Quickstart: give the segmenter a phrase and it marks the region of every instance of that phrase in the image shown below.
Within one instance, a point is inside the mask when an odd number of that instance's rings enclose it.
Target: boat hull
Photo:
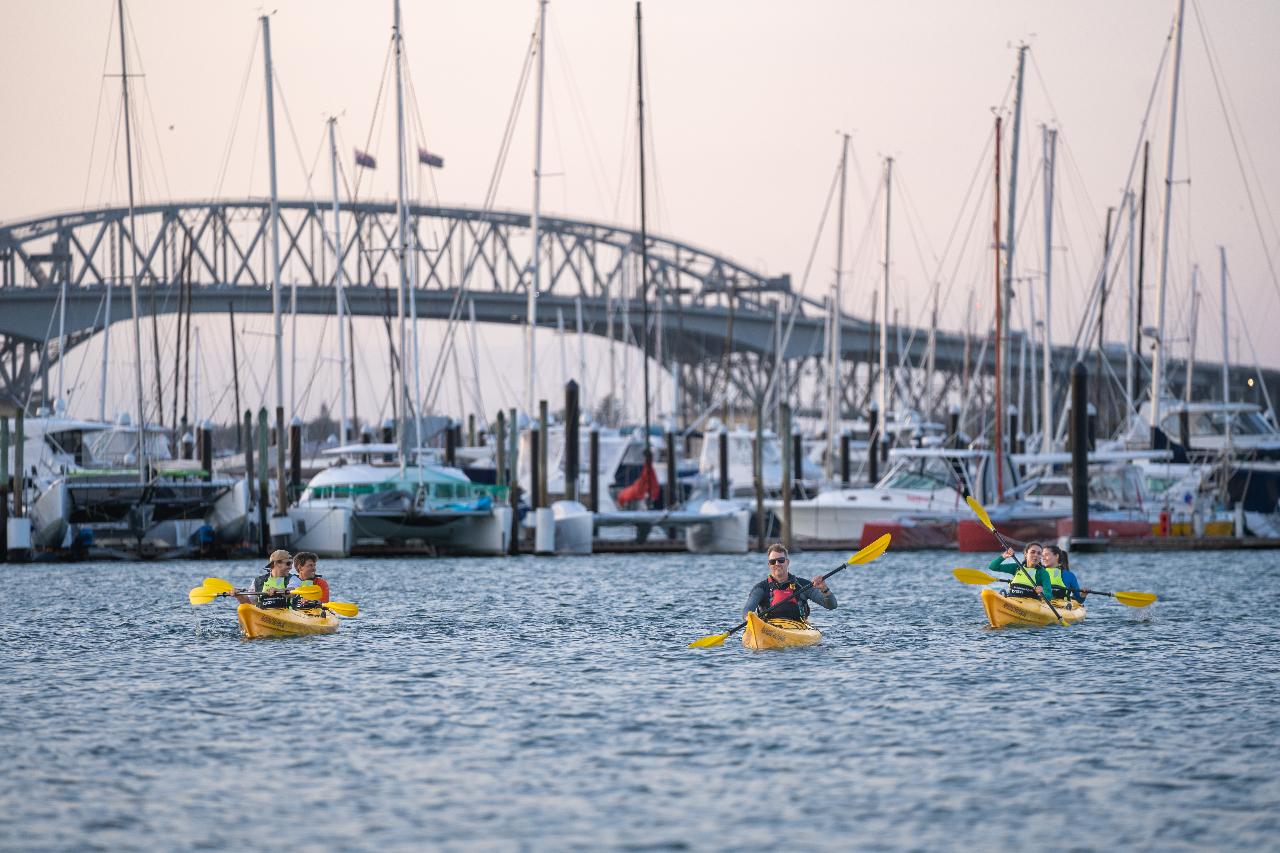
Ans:
[[[1007,596],[991,589],[983,589],[981,595],[983,606],[991,628],[1022,627],[1039,627],[1057,624],[1057,619],[1046,603],[1037,598]],[[1069,625],[1082,621],[1086,614],[1086,608],[1078,604],[1068,604],[1067,599],[1054,599],[1053,604],[1064,623]]]
[[[748,613],[747,618],[747,625],[742,636],[743,645],[747,648],[755,650],[779,649],[815,645],[821,641],[821,632],[806,622],[782,619],[762,619],[754,613]]]

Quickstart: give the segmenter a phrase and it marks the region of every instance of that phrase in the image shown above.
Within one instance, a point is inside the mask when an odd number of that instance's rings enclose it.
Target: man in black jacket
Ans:
[[[767,554],[770,571],[769,577],[753,586],[743,613],[755,612],[762,617],[767,610],[769,617],[805,621],[810,611],[809,602],[814,602],[831,611],[837,607],[836,595],[829,590],[823,577],[819,575],[809,584],[789,572],[789,556],[786,547],[780,543],[774,543],[769,548]]]

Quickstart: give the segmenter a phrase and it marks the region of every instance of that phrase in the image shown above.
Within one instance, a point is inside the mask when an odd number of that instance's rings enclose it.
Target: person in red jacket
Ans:
[[[322,596],[319,600],[322,604],[330,601],[329,585],[325,579],[317,573],[318,556],[314,553],[308,552],[300,552],[294,557],[295,569],[298,578],[304,584],[310,583],[319,586],[322,592]]]

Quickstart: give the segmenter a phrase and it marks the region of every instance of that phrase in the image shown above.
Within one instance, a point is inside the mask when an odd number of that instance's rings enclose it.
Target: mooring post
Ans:
[[[1082,362],[1078,361],[1071,367],[1071,437],[1072,481],[1072,539],[1084,539],[1088,537],[1088,475],[1087,471],[1088,389],[1088,370]]]
[[[879,481],[879,437],[878,428],[879,412],[877,403],[872,403],[868,411],[868,484],[873,485]]]
[[[550,507],[548,489],[548,468],[549,455],[548,451],[549,441],[549,428],[550,424],[548,412],[548,400],[539,400],[539,413],[540,435],[541,439],[538,450],[539,458],[539,469],[540,475],[537,487],[539,491],[539,507]]]
[[[252,518],[252,513],[259,500],[257,492],[257,473],[255,465],[255,455],[256,439],[255,441],[253,415],[251,410],[245,410],[242,424],[245,467],[244,471],[246,484],[247,504],[245,508],[247,517]],[[247,534],[246,540],[250,539]]]
[[[519,431],[517,416],[517,411],[514,407],[509,410],[507,419],[509,426],[508,436],[507,471],[507,480],[510,486],[511,528],[509,539],[509,552],[514,555],[519,553],[519,493],[520,489],[518,473]]]
[[[793,473],[794,481],[797,487],[802,483],[804,478],[803,459],[803,436],[798,432],[793,432],[792,439]]]
[[[674,418],[670,418],[667,423],[666,436],[666,476],[667,484],[664,490],[664,504],[667,509],[671,509],[677,506],[682,498],[679,487],[678,476],[678,453],[676,423]]]
[[[564,452],[565,472],[564,499],[570,501],[579,501],[580,436],[579,385],[572,379],[565,385],[565,448]]]
[[[851,481],[851,471],[850,448],[851,436],[847,430],[842,432],[840,439],[840,460],[841,482],[843,486],[848,487]]]
[[[296,503],[302,489],[302,421],[295,415],[289,427],[290,477],[290,503]]]
[[[530,424],[529,436],[530,440],[530,479],[529,502],[531,511],[536,511],[541,505],[541,491],[540,487],[541,477],[540,463],[541,459],[541,435],[540,424],[537,420]]]
[[[790,455],[786,450],[790,446],[791,428],[791,406],[784,402],[780,407],[780,444],[783,451],[781,455],[781,479],[783,504],[782,537],[784,545],[790,550],[793,544],[791,510],[792,494],[792,477]]]
[[[497,413],[495,429],[495,482],[497,486],[506,485],[506,420],[505,413],[501,410]]]
[[[757,549],[763,551],[765,544],[765,534],[763,494],[762,461],[763,449],[763,408],[758,406],[756,410],[756,431],[752,446],[753,478],[753,488],[755,500],[755,511],[756,541]]]
[[[16,412],[15,417],[14,468],[13,518],[19,519],[24,517],[25,485],[25,462],[24,458],[25,442],[25,412],[20,405]],[[16,543],[14,547],[24,547]]]
[[[263,407],[259,409],[257,441],[258,447],[258,490],[259,548],[263,557],[269,553],[270,533],[268,518],[269,473],[268,469],[269,439],[270,430],[267,409]],[[278,472],[282,476],[284,472]]]
[[[729,494],[729,459],[728,440],[729,434],[727,428],[722,425],[718,437],[719,487],[719,498],[727,501]]]
[[[10,439],[9,420],[7,416],[2,416],[0,420],[0,560],[4,560],[7,556],[7,533],[9,514],[8,496],[10,491],[9,456]]]
[[[201,468],[203,472],[202,477],[205,481],[211,481],[213,473],[213,457],[212,444],[213,426],[211,422],[207,420],[200,425],[198,433],[198,443]]]
[[[589,508],[592,513],[597,513],[599,509],[599,427],[594,421],[589,427]]]

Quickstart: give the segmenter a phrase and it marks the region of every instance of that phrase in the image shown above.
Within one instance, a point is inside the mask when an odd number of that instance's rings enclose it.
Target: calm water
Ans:
[[[1163,601],[1142,611],[1098,599],[1078,628],[996,632],[985,628],[976,589],[952,581],[950,567],[983,563],[973,554],[889,554],[869,566],[851,567],[832,581],[843,606],[815,616],[826,635],[819,647],[755,654],[735,641],[710,651],[684,648],[690,639],[732,626],[750,585],[764,574],[763,558],[632,555],[566,559],[328,561],[322,568],[339,600],[358,601],[364,613],[332,637],[242,642],[228,601],[192,609],[185,592],[208,574],[246,583],[253,564],[2,566],[0,846],[11,849],[455,849],[743,849],[787,845],[825,849],[1276,849],[1280,842],[1280,628],[1269,607],[1239,594],[1275,585],[1275,555],[1080,555],[1073,564],[1087,586],[1157,591]],[[792,569],[810,575],[838,563],[839,554],[799,554]]]

